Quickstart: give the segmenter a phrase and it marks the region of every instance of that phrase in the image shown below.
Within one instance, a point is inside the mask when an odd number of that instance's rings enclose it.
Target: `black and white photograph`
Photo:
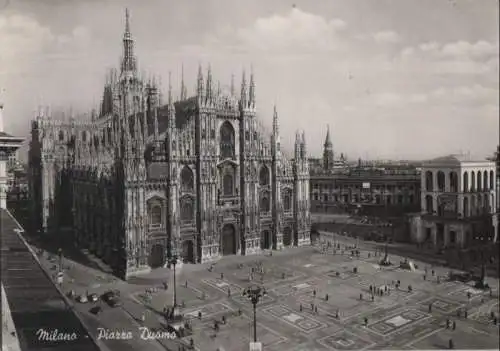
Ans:
[[[499,321],[500,231],[499,0],[0,0],[0,207],[2,351],[343,351],[366,350],[499,350]]]

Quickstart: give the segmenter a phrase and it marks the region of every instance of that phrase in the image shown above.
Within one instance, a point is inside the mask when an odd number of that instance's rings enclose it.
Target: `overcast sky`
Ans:
[[[291,148],[296,129],[305,129],[309,152],[315,156],[321,153],[328,123],[330,127],[335,152],[344,152],[351,158],[425,158],[464,151],[483,156],[492,154],[499,140],[499,81],[498,2],[494,0],[314,0],[305,1],[265,0],[149,0],[133,1],[77,0],[0,0],[0,88],[4,89],[4,117],[7,130],[18,135],[28,135],[30,122],[39,104],[51,104],[53,109],[73,106],[73,110],[87,110],[99,102],[107,69],[118,66],[121,55],[125,8],[129,7],[136,52],[141,69],[160,75],[166,91],[168,72],[172,71],[174,93],[179,90],[180,72],[183,63],[189,93],[193,95],[198,63],[205,67],[211,62],[214,79],[228,86],[233,72],[239,87],[242,69],[254,68],[259,119],[266,125],[271,126],[273,103],[277,102],[283,146]]]

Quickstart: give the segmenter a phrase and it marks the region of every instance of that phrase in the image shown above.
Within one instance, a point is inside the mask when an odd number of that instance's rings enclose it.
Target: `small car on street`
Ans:
[[[102,313],[102,308],[99,306],[95,306],[93,307],[88,311],[91,313],[95,315],[100,315],[98,314]]]
[[[120,292],[117,290],[111,290],[106,292],[101,296],[101,297],[103,301],[107,302],[111,299],[113,298],[117,298],[120,296]]]
[[[99,299],[98,295],[94,293],[90,293],[92,294],[89,294],[87,298],[88,298],[88,301],[93,302],[97,302]]]
[[[108,298],[107,302],[109,306],[113,308],[122,306],[122,302],[117,297],[113,297],[109,299]]]
[[[82,294],[82,295],[77,296],[76,301],[83,304],[88,302],[88,299],[86,295]]]

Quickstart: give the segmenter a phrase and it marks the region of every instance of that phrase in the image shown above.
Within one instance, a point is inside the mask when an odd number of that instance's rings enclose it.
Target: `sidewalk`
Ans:
[[[10,308],[6,297],[6,293],[2,284],[1,288],[2,302],[2,351],[21,351],[18,338],[16,329],[14,323],[12,319]]]

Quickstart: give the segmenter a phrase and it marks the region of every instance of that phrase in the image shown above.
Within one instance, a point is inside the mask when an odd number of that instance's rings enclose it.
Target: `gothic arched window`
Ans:
[[[266,213],[270,211],[270,205],[269,192],[265,192],[261,194],[260,203],[260,211]]]
[[[284,193],[283,202],[284,211],[290,211],[291,209],[291,194],[290,190],[286,190]]]
[[[153,225],[161,225],[162,223],[162,210],[160,205],[156,204],[150,208],[150,224]]]
[[[445,176],[444,172],[440,171],[438,171],[437,178],[438,189],[440,192],[444,192],[445,190]]]
[[[269,183],[269,171],[267,167],[266,166],[262,166],[259,173],[259,185],[264,186],[268,185]]]
[[[469,191],[469,178],[467,170],[465,173],[464,171],[463,178],[463,191],[465,192]]]
[[[233,127],[230,122],[226,121],[222,125],[220,129],[220,156],[225,159],[228,158],[233,159],[235,156],[235,132]]]
[[[194,178],[193,173],[189,167],[185,166],[182,170],[180,175],[181,179],[181,190],[184,191],[192,192],[194,189]]]
[[[426,174],[425,179],[426,177],[426,190],[430,192],[431,191],[433,191],[433,173],[431,171],[427,171]]]
[[[63,131],[59,131],[59,141],[63,141],[64,139],[64,132]]]
[[[223,178],[223,195],[226,196],[232,196],[234,192],[234,188],[233,175],[229,174],[225,174]]]
[[[188,222],[192,221],[194,216],[193,213],[193,202],[191,198],[187,197],[181,200],[180,216],[181,220],[181,221]]]

